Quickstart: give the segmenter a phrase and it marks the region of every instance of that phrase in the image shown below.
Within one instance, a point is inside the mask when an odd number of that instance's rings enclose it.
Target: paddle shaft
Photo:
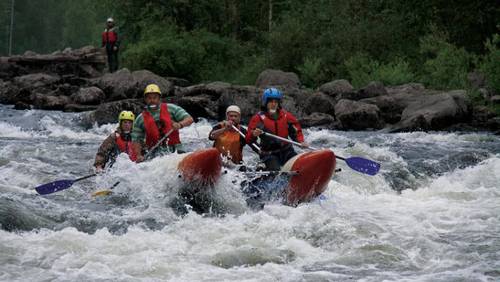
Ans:
[[[151,148],[145,156],[144,158],[145,160],[149,158],[155,150],[159,147],[161,143],[165,141],[174,130],[175,129],[171,129]]]
[[[318,150],[318,148],[308,146],[306,147],[301,144],[298,142],[285,138],[279,136],[266,132],[264,132],[263,135],[266,135],[282,141],[287,142],[294,145],[307,149],[314,150]],[[335,155],[336,158],[341,160],[346,161],[346,159],[340,156]]]
[[[246,137],[236,126],[232,125],[232,128],[238,132],[243,138],[247,138]],[[260,153],[261,151],[260,147],[254,143],[249,144],[254,148]]]
[[[78,178],[74,180],[73,181],[73,182],[77,182],[91,177],[97,176],[97,174],[95,173],[90,175],[89,175]]]

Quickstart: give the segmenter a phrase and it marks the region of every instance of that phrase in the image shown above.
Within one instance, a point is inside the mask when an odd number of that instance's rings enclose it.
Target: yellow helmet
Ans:
[[[120,123],[124,120],[128,120],[133,122],[135,120],[135,116],[133,112],[129,111],[121,111],[118,118]]]
[[[151,84],[147,85],[145,89],[144,94],[145,95],[149,93],[159,93],[157,94],[161,95],[161,92],[159,86],[155,84]]]

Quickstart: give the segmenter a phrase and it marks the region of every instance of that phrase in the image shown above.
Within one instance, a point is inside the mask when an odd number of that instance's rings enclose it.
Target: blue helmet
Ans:
[[[275,88],[266,88],[264,92],[262,98],[262,106],[266,106],[269,99],[275,99],[279,100],[283,99],[283,95],[280,90],[279,90]]]

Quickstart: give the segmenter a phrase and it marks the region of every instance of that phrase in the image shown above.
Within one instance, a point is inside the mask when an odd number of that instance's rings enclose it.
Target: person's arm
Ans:
[[[257,128],[257,126],[260,121],[260,117],[258,115],[254,115],[250,121],[248,126],[248,130],[246,136],[246,143],[249,144],[250,144],[256,141],[257,137],[263,132],[261,129]]]
[[[172,121],[173,121],[172,126],[174,130],[177,130],[190,125],[194,122],[193,118],[181,107],[174,104],[172,104],[168,103],[167,105]]]
[[[221,123],[219,123],[213,127],[209,134],[209,140],[214,141],[226,130],[225,126],[224,128]]]
[[[106,29],[103,33],[102,31],[101,37],[102,39],[102,43],[101,47],[105,47],[106,43],[106,38],[107,34],[106,33]]]
[[[94,165],[97,171],[101,171],[103,170],[105,165],[116,146],[116,140],[115,142],[116,136],[114,132],[113,134],[112,134],[106,138],[100,146],[97,153],[96,154]]]
[[[241,134],[242,132],[244,136],[240,136],[240,145],[242,149],[245,145],[247,145],[245,136],[247,135],[247,130],[242,127],[240,127]],[[248,144],[253,151],[258,154],[260,153],[258,145],[254,142],[253,144],[251,143]]]
[[[298,121],[294,115],[288,112],[287,115],[287,121],[289,125],[289,135],[292,139],[293,140],[298,142],[302,144],[303,147],[308,147],[308,144],[304,142],[304,137],[300,123]]]
[[[190,116],[187,117],[178,122],[174,122],[172,126],[174,129],[178,130],[182,128],[186,127],[190,125],[194,122],[193,118]]]

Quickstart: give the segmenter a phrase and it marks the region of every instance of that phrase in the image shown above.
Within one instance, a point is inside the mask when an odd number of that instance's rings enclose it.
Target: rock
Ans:
[[[384,96],[375,97],[373,98],[363,99],[358,102],[361,102],[375,105],[379,108],[381,117],[386,123],[392,124],[396,123],[400,121],[402,112],[408,103],[399,101],[392,96],[386,95]]]
[[[78,112],[93,111],[97,109],[99,107],[96,105],[89,105],[71,104],[67,104],[66,106],[65,104],[63,111],[66,112]]]
[[[217,108],[217,102],[212,100],[212,98],[208,95],[198,95],[196,96],[185,96],[178,99],[176,104],[184,108],[196,121],[199,117],[203,117],[213,119],[218,119]]]
[[[343,129],[361,130],[370,129],[378,129],[382,128],[384,124],[380,117],[380,111],[378,107],[374,105],[361,102],[353,101],[345,99],[341,99],[335,106],[335,116],[340,122]]]
[[[334,115],[334,106],[335,101],[331,97],[324,94],[320,92],[316,92],[316,93],[311,94],[304,102],[303,106],[306,113],[310,114],[315,112],[319,113],[323,113],[331,115]]]
[[[75,103],[79,104],[90,105],[98,105],[104,100],[105,96],[104,92],[100,89],[96,87],[87,87],[85,88],[80,88],[78,92],[72,95],[71,94],[71,98]]]
[[[19,101],[15,103],[14,108],[14,109],[19,110],[27,110],[31,109],[31,105],[28,104],[20,101]]]
[[[496,131],[495,135],[496,134],[497,136],[500,132],[500,117],[497,116],[497,117],[492,118],[488,120],[486,124],[488,129],[492,131]]]
[[[14,104],[20,100],[22,98],[20,94],[20,90],[18,86],[13,84],[10,82],[4,82],[0,83],[0,103],[7,104]]]
[[[142,98],[143,96],[144,90],[148,84],[157,84],[162,92],[163,97],[170,96],[174,94],[174,84],[170,81],[147,70],[140,70],[132,72],[132,76],[137,85],[137,91],[136,98]]]
[[[301,84],[300,80],[297,74],[290,72],[284,72],[280,70],[267,69],[260,73],[256,81],[255,86],[259,88],[277,87],[281,89],[294,88],[300,88]]]
[[[387,87],[386,89],[389,95],[405,94],[410,95],[418,95],[429,94],[431,93],[426,93],[426,90],[423,84],[419,83],[407,83],[409,84],[405,84],[396,86]]]
[[[187,87],[191,85],[191,83],[187,80],[182,78],[172,77],[165,77],[165,79],[171,82],[174,86],[183,87]]]
[[[113,101],[130,98],[134,98],[138,96],[137,90],[138,91],[136,83],[133,76],[128,69],[121,69],[113,73],[108,73],[103,76],[97,80],[97,87],[103,90],[106,95],[106,100]]]
[[[206,84],[199,84],[187,87],[177,94],[176,95],[184,97],[185,96],[189,96],[206,95],[210,97],[214,100],[219,99],[221,95],[228,91],[231,87],[231,84],[223,82],[213,82]]]
[[[116,101],[100,104],[90,117],[92,118],[86,122],[92,124],[96,122],[100,125],[108,123],[116,123],[118,118],[119,113],[124,110],[132,111],[136,116],[141,113],[144,107],[144,103],[142,99],[128,99],[124,100]]]
[[[221,94],[220,98],[218,99],[217,112],[217,120],[221,120],[225,119],[225,112],[227,107],[231,105],[238,105],[241,110],[242,122],[247,123],[254,114],[259,111],[261,102],[260,98],[259,89],[252,86],[239,86],[233,85]]]
[[[145,87],[149,84],[157,84],[162,92],[162,96],[165,97],[174,93],[173,84],[164,78],[146,70],[136,71],[132,73],[127,69],[121,69],[116,72],[106,74],[96,81],[96,86],[103,90],[106,95],[106,101],[114,101],[123,99],[136,98],[142,99]]]
[[[341,80],[335,80],[322,85],[318,88],[318,91],[322,92],[329,96],[333,98],[337,101],[341,99],[349,99],[355,96],[355,91],[352,85],[348,81],[344,79],[339,79]]]
[[[53,110],[63,110],[66,105],[70,103],[71,103],[71,99],[69,97],[65,96],[57,96],[47,95],[36,93],[34,94],[33,103],[36,109]]]
[[[45,87],[50,86],[59,82],[61,79],[59,76],[55,75],[51,75],[44,73],[35,73],[33,74],[29,74],[17,77],[14,78],[14,83],[18,85],[18,86],[22,88],[33,89],[41,87]]]
[[[382,82],[374,81],[372,81],[366,86],[358,91],[358,96],[356,100],[367,98],[377,97],[378,96],[387,95],[388,93],[384,86]]]
[[[328,114],[324,113],[315,112],[311,114],[300,119],[299,121],[302,127],[307,128],[305,127],[320,126],[326,125],[331,127],[334,123],[335,121],[334,117]]]
[[[402,114],[401,120],[389,130],[395,132],[421,130],[440,130],[453,124],[459,122],[465,122],[470,116],[470,111],[469,107],[470,103],[465,95],[465,91],[459,92],[454,92],[426,96],[425,99],[419,99],[406,107]]]

